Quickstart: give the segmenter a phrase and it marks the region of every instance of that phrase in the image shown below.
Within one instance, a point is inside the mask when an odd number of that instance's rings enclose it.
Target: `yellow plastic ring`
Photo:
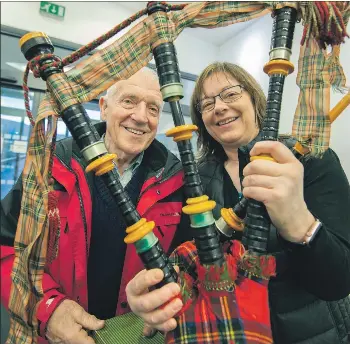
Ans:
[[[207,195],[203,195],[199,197],[189,198],[187,199],[186,202],[188,205],[200,203],[205,201],[209,200],[209,197]]]
[[[167,131],[166,134],[167,137],[173,137],[173,140],[176,142],[184,140],[191,139],[192,137],[192,132],[198,130],[198,127],[194,125],[180,125],[182,126],[177,126]]]
[[[106,166],[102,166],[96,170],[96,176],[100,176],[110,171],[114,168],[114,164],[112,162],[108,162],[107,161]]]
[[[256,156],[252,156],[250,159],[250,161],[259,160],[259,159],[271,161],[276,162],[276,161],[272,156],[264,154],[263,154]]]
[[[275,59],[277,60],[272,60],[265,64],[263,68],[264,72],[270,76],[270,75],[275,74],[282,74],[286,76],[294,71],[294,65],[290,61],[279,59]]]
[[[244,224],[242,220],[233,212],[232,208],[226,209],[228,208],[222,208],[221,211],[221,215],[227,224],[232,228],[238,231],[243,231],[244,227]]]
[[[155,222],[151,221],[150,222],[146,222],[143,226],[142,225],[139,229],[135,230],[129,234],[125,237],[124,241],[126,244],[130,244],[135,242],[141,239],[146,235],[152,231],[155,225]]]
[[[106,154],[101,157],[95,160],[88,165],[85,170],[87,173],[97,169],[100,166],[105,163],[109,161],[111,161],[117,158],[117,155],[115,154]]]
[[[203,213],[211,210],[215,208],[216,204],[216,202],[211,200],[210,201],[206,201],[201,203],[193,204],[188,205],[182,208],[183,212],[188,215],[191,215]]]
[[[128,227],[127,226],[126,233],[130,233],[136,230],[140,227],[146,223],[146,219],[144,218],[140,219],[139,221],[132,225]]]
[[[20,47],[29,40],[36,37],[43,37],[48,38],[48,37],[45,33],[41,32],[30,32],[21,37],[21,39],[19,41],[19,45]]]

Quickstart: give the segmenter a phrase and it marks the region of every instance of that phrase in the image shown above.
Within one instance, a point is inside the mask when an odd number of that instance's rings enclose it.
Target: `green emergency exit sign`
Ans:
[[[45,1],[41,1],[40,4],[40,12],[44,14],[47,14],[61,18],[63,18],[65,14],[65,7],[60,5]]]

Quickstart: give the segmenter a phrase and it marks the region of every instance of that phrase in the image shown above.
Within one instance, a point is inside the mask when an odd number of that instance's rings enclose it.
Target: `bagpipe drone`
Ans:
[[[10,303],[11,327],[7,343],[14,343],[18,334],[28,343],[36,340],[38,323],[35,317],[35,310],[43,295],[41,281],[45,265],[56,258],[59,236],[57,229],[58,215],[55,209],[57,202],[52,192],[50,180],[55,145],[57,116],[63,120],[86,160],[86,173],[92,172],[101,177],[118,205],[127,225],[125,242],[135,246],[140,258],[147,269],[161,268],[165,277],[158,287],[170,282],[179,282],[184,306],[177,316],[178,327],[173,331],[144,342],[189,343],[273,343],[269,313],[267,284],[270,277],[276,273],[275,259],[267,250],[270,220],[264,206],[259,202],[243,199],[232,209],[221,209],[222,217],[216,221],[212,214],[215,204],[203,192],[190,140],[197,126],[185,124],[180,103],[183,93],[176,52],[173,42],[185,27],[197,27],[214,28],[257,17],[272,12],[273,18],[270,58],[263,70],[269,75],[269,87],[266,112],[261,133],[260,140],[278,140],[279,120],[285,77],[295,69],[290,61],[295,23],[301,18],[305,25],[299,63],[299,79],[306,76],[301,71],[307,60],[302,58],[312,51],[321,56],[326,44],[334,46],[336,55],[346,35],[345,27],[349,16],[349,4],[326,2],[322,4],[287,2],[208,2],[173,5],[152,1],[147,7],[90,44],[62,60],[55,55],[52,43],[44,33],[35,32],[25,35],[20,42],[21,49],[28,62],[24,80],[26,106],[28,110],[27,85],[28,71],[46,81],[48,93],[41,104],[36,120],[27,112],[34,127],[31,134],[23,176],[23,198],[30,199],[30,205],[37,215],[29,230],[25,220],[29,215],[21,211],[15,242],[15,259],[12,277],[13,281]],[[155,61],[163,98],[170,105],[175,127],[166,133],[177,143],[183,167],[185,191],[187,200],[182,212],[190,217],[193,241],[182,244],[172,254],[170,259],[164,252],[152,230],[156,224],[141,217],[121,186],[113,159],[115,155],[108,152],[91,122],[82,104],[95,98],[118,80],[128,78],[148,63],[153,57]],[[317,155],[329,146],[329,132],[319,132],[311,125],[306,129],[300,125],[309,114],[301,113],[300,108],[307,98],[305,94],[311,90],[302,90],[293,126],[293,134],[299,141],[293,148],[296,154],[304,154],[306,149]],[[107,320],[105,328],[95,334],[96,343],[127,343],[136,329],[136,324],[127,335],[125,328],[133,321],[123,316]],[[63,71],[64,66],[74,62],[146,13],[146,18],[109,46],[99,51],[67,73]],[[348,95],[334,109],[317,120],[328,124],[350,103]],[[232,230],[243,231],[242,241],[230,240]],[[181,269],[178,276],[172,265],[177,263]],[[273,159],[268,156],[259,156],[252,159]],[[34,183],[38,186],[29,194],[29,189]],[[340,88],[345,80],[337,78]],[[24,231],[31,234],[23,236]]]

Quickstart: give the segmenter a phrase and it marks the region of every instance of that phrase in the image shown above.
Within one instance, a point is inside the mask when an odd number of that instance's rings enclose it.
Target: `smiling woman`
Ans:
[[[228,63],[218,63],[212,64],[205,69],[200,76],[197,82],[193,93],[191,105],[191,114],[193,123],[199,127],[198,138],[199,158],[203,159],[210,153],[218,154],[220,156],[225,156],[225,147],[230,148],[237,148],[245,142],[250,142],[257,134],[262,123],[262,119],[265,114],[266,102],[266,98],[260,86],[251,75],[239,66]],[[207,130],[200,130],[205,128],[206,126]]]
[[[266,244],[269,253],[276,257],[278,275],[269,280],[269,299],[270,315],[275,343],[309,342],[314,340],[319,344],[320,333],[327,333],[326,343],[346,343],[347,339],[342,327],[349,327],[349,318],[336,313],[337,308],[350,310],[349,300],[350,280],[349,269],[350,251],[349,219],[347,215],[350,204],[350,186],[338,157],[332,149],[327,149],[322,158],[306,155],[297,159],[288,148],[292,148],[297,141],[291,137],[287,140],[280,138],[281,142],[259,142],[264,135],[273,130],[272,125],[279,121],[272,116],[278,111],[273,98],[277,88],[269,88],[269,101],[265,97],[261,88],[248,72],[236,65],[224,62],[210,64],[198,78],[192,98],[191,107],[192,120],[198,127],[199,154],[201,158],[199,169],[206,193],[218,204],[213,213],[218,219],[221,208],[232,208],[238,203],[241,192],[249,202],[253,200],[263,203],[272,223],[268,228],[269,238]],[[259,230],[263,225],[262,217],[252,205],[250,218],[259,221],[250,227],[246,217],[243,239],[246,234],[258,243],[262,242]],[[337,319],[327,324],[321,321],[315,326],[313,322],[315,317]],[[241,94],[229,92],[236,85],[243,85]],[[253,159],[261,155],[268,155],[274,159]],[[301,322],[304,330],[299,331]],[[270,120],[264,122],[265,115]]]
[[[237,94],[227,93],[229,95],[224,100],[220,97],[215,96],[216,101],[209,102],[210,107],[206,102],[207,98],[203,98],[204,106],[202,106],[202,120],[210,135],[223,146],[224,150],[231,148],[237,148],[246,142],[250,142],[257,134],[259,129],[255,119],[255,113],[251,98],[247,91],[242,91],[237,98]],[[238,86],[229,87],[232,85],[237,85],[238,81],[233,77],[227,76],[223,73],[218,73],[211,76],[204,82],[203,89],[203,94],[213,98],[215,94],[222,94]]]
[[[325,152],[322,159],[309,155],[297,157],[292,153],[296,140],[290,137],[280,141],[261,141],[262,136],[267,136],[272,127],[269,123],[278,122],[270,113],[274,114],[274,99],[266,100],[261,88],[248,72],[239,66],[224,62],[217,62],[208,66],[197,79],[191,102],[191,115],[193,123],[198,126],[198,137],[200,162],[198,168],[204,191],[216,204],[212,214],[218,220],[221,210],[236,207],[243,194],[248,203],[247,215],[244,215],[244,231],[234,230],[230,239],[250,240],[259,248],[265,245],[268,256],[276,259],[276,275],[270,278],[268,284],[268,294],[261,295],[257,292],[263,288],[259,281],[255,286],[244,287],[243,279],[238,281],[234,289],[238,299],[228,310],[246,309],[239,312],[243,319],[256,320],[259,316],[262,324],[271,322],[274,343],[318,342],[348,343],[345,329],[349,327],[349,319],[346,315],[349,309],[350,274],[348,269],[350,256],[349,216],[350,186],[337,156],[330,148]],[[195,324],[197,332],[202,331],[202,321],[207,323],[208,313],[203,310],[204,318],[195,310],[192,316],[190,305],[180,316],[157,309],[159,300],[171,300],[169,293],[143,293],[150,284],[146,281],[156,277],[150,270],[129,282],[128,300],[131,308],[153,327],[161,331],[171,327],[180,338],[183,330]],[[179,243],[192,239],[188,224],[183,223],[177,232]],[[190,259],[185,254],[185,267],[179,264],[184,271],[191,271],[198,257],[187,248],[191,252]],[[256,211],[258,202],[262,203],[271,221],[265,226],[264,215]],[[256,282],[259,273],[269,271],[268,267],[261,266],[248,274]],[[249,261],[249,242],[243,255],[250,266],[259,259]],[[141,285],[142,293],[134,292],[133,285]],[[270,159],[250,159],[261,155]],[[347,309],[343,317],[337,310]],[[263,125],[265,115],[271,121]],[[262,230],[268,235],[266,240],[261,234]],[[240,292],[240,288],[245,289],[246,294]],[[175,318],[179,324],[175,329]],[[207,288],[200,283],[201,288]]]

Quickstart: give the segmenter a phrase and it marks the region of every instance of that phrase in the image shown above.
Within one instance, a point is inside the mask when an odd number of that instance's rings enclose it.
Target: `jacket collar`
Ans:
[[[180,162],[174,154],[173,154],[161,143],[158,140],[154,139],[148,148],[144,152],[142,163],[143,166],[147,166],[150,175],[147,178],[153,175],[160,173],[163,169],[167,167],[167,165],[180,164]],[[100,122],[95,124],[96,129],[101,137],[106,131],[106,122]],[[181,168],[179,165],[179,169]]]
[[[161,143],[155,139],[154,139],[150,146],[145,150],[142,163],[142,166],[146,167],[147,172],[146,179],[156,176],[158,180],[161,177],[165,178],[176,173],[182,169],[181,161]],[[71,158],[73,157],[78,160],[84,170],[87,164],[74,140],[71,137],[57,142],[56,155],[60,161],[70,168],[71,168]],[[106,131],[106,122],[99,122],[93,125],[101,137]],[[90,185],[91,180],[89,180],[92,175],[90,172],[87,176]]]
[[[245,146],[241,146],[238,150],[243,153],[249,155],[250,151],[257,142],[261,141],[262,135],[262,131],[259,131],[258,135],[250,142],[246,145]]]

